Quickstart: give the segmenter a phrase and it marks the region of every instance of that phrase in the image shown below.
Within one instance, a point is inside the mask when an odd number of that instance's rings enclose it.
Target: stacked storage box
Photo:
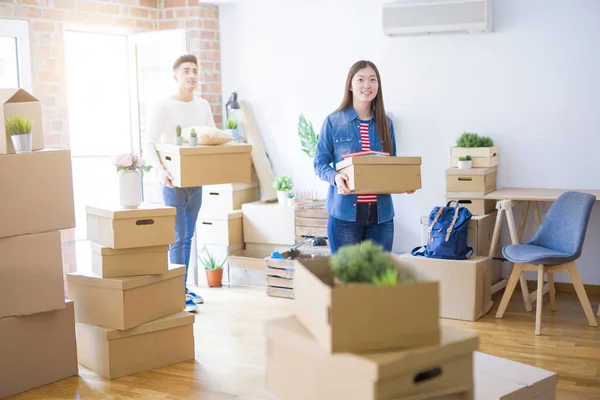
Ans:
[[[60,230],[75,228],[75,221],[70,150],[44,149],[41,108],[38,100],[22,89],[0,89],[0,183],[3,193],[0,200],[0,399],[76,375],[78,371],[73,302],[65,300],[65,293]],[[32,151],[16,154],[10,137],[5,134],[5,118],[19,116],[32,120]]]
[[[119,207],[86,206],[87,222],[87,235],[92,247],[92,273],[72,273],[67,275],[69,298],[75,301],[75,310],[79,363],[106,378],[113,379],[143,371],[194,359],[193,315],[183,311],[185,304],[185,265],[169,265],[168,254],[169,244],[175,243],[175,208],[145,204],[136,209],[123,209]]]

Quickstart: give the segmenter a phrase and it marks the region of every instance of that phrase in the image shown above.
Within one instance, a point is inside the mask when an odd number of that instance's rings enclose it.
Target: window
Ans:
[[[0,20],[0,88],[23,88],[32,94],[31,60],[30,55],[29,29],[27,21],[11,20]]]

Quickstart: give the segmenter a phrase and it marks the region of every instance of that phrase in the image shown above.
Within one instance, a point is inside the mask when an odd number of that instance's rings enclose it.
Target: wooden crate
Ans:
[[[328,216],[324,200],[318,200],[316,201],[309,201],[296,204],[295,211],[295,232],[297,241],[306,237],[320,236],[328,239],[327,228]]]

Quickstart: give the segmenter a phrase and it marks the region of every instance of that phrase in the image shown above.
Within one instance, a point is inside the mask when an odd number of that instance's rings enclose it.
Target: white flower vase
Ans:
[[[32,151],[32,132],[27,134],[11,135],[11,140],[16,153],[23,153]]]
[[[470,161],[458,161],[458,168],[461,169],[470,169],[472,166],[472,160],[468,160]]]
[[[281,205],[287,205],[288,203],[288,192],[286,191],[277,191],[277,193],[278,203]]]
[[[141,173],[137,170],[124,170],[119,172],[119,187],[120,203],[123,208],[130,209],[134,209],[140,206],[142,201],[142,188]]]

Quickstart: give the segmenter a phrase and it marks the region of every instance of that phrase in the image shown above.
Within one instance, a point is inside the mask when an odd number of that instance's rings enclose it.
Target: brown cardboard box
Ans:
[[[169,245],[175,243],[175,224],[176,208],[145,203],[136,209],[124,209],[119,206],[86,206],[87,220],[87,239],[98,244],[114,249],[121,249]]]
[[[355,193],[384,194],[398,194],[407,192],[409,190],[416,190],[422,188],[421,179],[421,157],[362,156],[348,158],[336,164],[336,170],[340,173],[346,174],[349,178],[347,182],[348,188]]]
[[[277,202],[271,203],[259,201],[257,202],[247,203],[242,205],[243,222],[243,234],[245,243],[288,245],[292,245],[296,243],[295,232],[295,206],[280,205]]]
[[[497,171],[497,167],[491,168],[473,168],[467,169],[451,168],[446,170],[446,192],[480,192],[486,194],[496,189]]]
[[[108,328],[124,330],[132,328],[162,317],[175,313],[184,309],[185,305],[185,295],[184,284],[185,266],[171,265],[169,271],[162,275],[151,275],[117,278],[104,278],[76,273],[71,273],[67,275],[69,298],[75,301],[75,309],[76,321]]]
[[[198,242],[203,244],[227,246],[243,245],[242,213],[240,209],[222,214],[211,214],[202,211],[197,221],[197,228],[196,233],[198,236]]]
[[[555,400],[556,396],[557,374],[549,371],[525,364],[479,352],[474,352],[475,400]]]
[[[329,263],[330,257],[323,256],[315,259],[295,261],[294,278],[295,311],[298,318],[315,337],[320,347],[330,353],[386,350],[424,346],[439,343],[439,282],[419,280],[413,283],[388,286],[379,286],[367,284],[334,285],[333,273]],[[400,268],[401,262],[397,256],[391,255],[391,261]],[[410,305],[410,307],[391,305]]]
[[[0,238],[21,235],[45,232],[73,228],[75,223],[71,161],[70,151],[66,150],[47,150],[9,155],[0,157],[0,171],[4,171],[0,176],[0,186],[4,195],[0,197]]]
[[[446,192],[446,201],[456,200],[461,206],[466,208],[470,211],[472,215],[485,215],[490,213],[494,211],[496,207],[496,200],[484,200],[484,193],[468,192]]]
[[[162,246],[144,247],[117,250],[90,242],[92,253],[92,271],[97,275],[104,278],[123,277],[143,275],[158,275],[168,273],[169,255],[169,245]]]
[[[268,322],[265,329],[267,340],[267,390],[279,398],[289,400],[330,400],[334,399],[355,400],[403,399],[409,396],[441,391],[445,389],[461,387],[471,395],[465,398],[472,399],[473,383],[473,359],[472,354],[478,347],[478,335],[449,327],[442,327],[440,344],[403,351],[394,351],[354,354],[356,353],[329,354],[325,353],[297,318],[292,316]]]
[[[39,150],[44,148],[43,133],[43,122],[40,101],[25,90],[13,88],[0,88],[0,121],[2,122],[0,126],[0,155],[5,154],[14,154],[15,152],[11,138],[6,134],[5,127],[5,119],[13,117],[20,116],[32,121],[32,150]]]
[[[113,379],[145,371],[194,359],[194,339],[193,326],[195,318],[192,314],[181,311],[124,331],[113,329],[108,329],[77,322],[77,346],[80,364],[93,371],[104,378]]]
[[[458,158],[470,155],[472,159],[472,168],[489,168],[497,166],[499,161],[499,155],[497,146],[492,147],[472,148],[467,148],[451,147],[451,153],[452,167],[458,167]]]
[[[78,374],[77,350],[76,346],[74,312],[73,301],[67,301],[62,309],[25,316],[0,318],[0,399],[58,381]]]
[[[410,271],[420,279],[438,281],[440,285],[440,317],[470,321],[475,321],[487,313],[492,306],[491,293],[491,261],[490,257],[473,256],[467,260],[450,260],[429,258],[407,254],[403,254],[398,259],[402,267]]]
[[[251,160],[252,145],[244,143],[232,142],[222,145],[214,146],[200,145],[196,147],[186,146],[177,146],[173,144],[157,144],[156,149],[163,166],[173,177],[173,185],[180,187],[190,187],[208,185],[238,183],[252,183]]]
[[[0,239],[0,318],[4,317],[39,313],[64,308],[65,303],[61,243],[60,232],[54,232],[18,236]]]
[[[247,184],[233,184],[211,185],[203,186],[202,205],[202,211],[210,215],[215,215],[224,214],[231,211],[237,210],[241,210],[242,204],[252,202],[259,200],[259,189],[256,182]]]

